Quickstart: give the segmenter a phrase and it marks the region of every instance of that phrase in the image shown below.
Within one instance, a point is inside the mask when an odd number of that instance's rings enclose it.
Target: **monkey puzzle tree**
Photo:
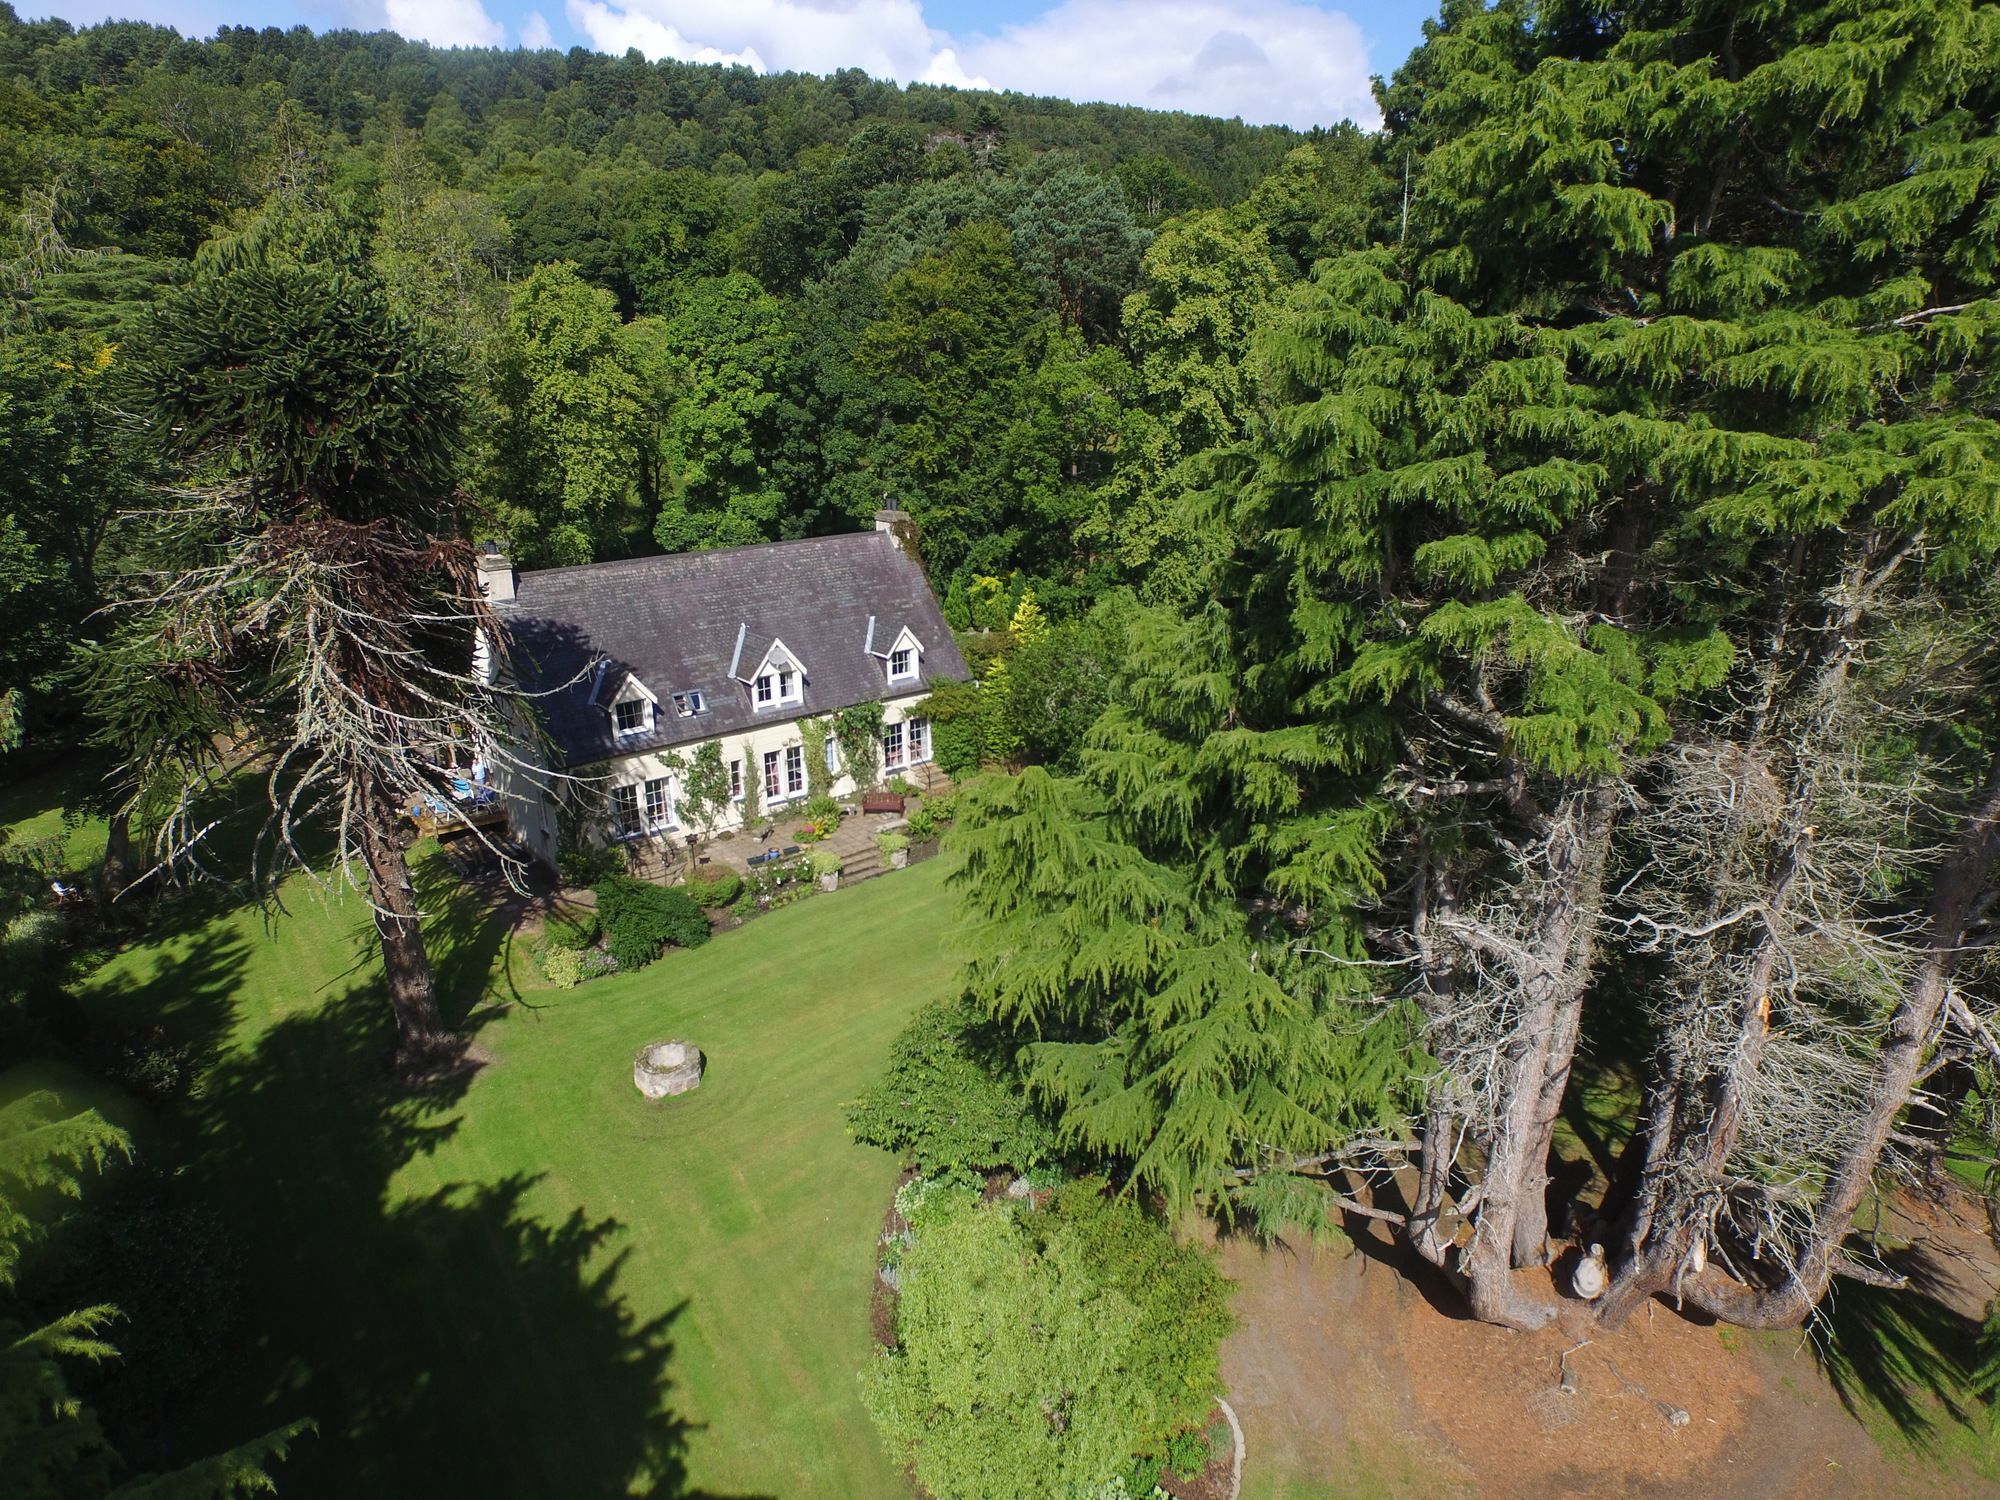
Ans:
[[[313,837],[331,834],[335,863],[367,896],[375,917],[404,1063],[421,1065],[447,1042],[398,825],[412,798],[449,791],[453,745],[506,755],[506,695],[474,663],[482,635],[491,650],[499,637],[480,589],[462,501],[453,484],[459,413],[455,382],[423,334],[393,316],[376,284],[346,269],[253,257],[200,275],[156,311],[132,390],[151,439],[181,485],[163,498],[146,543],[153,569],[114,641],[97,654],[91,694],[110,740],[124,749],[136,804],[157,809],[158,852],[170,860],[198,855],[212,826],[209,785],[223,766],[216,727],[245,730],[266,761],[267,811],[253,864],[256,883],[267,893],[285,869],[313,865]]]

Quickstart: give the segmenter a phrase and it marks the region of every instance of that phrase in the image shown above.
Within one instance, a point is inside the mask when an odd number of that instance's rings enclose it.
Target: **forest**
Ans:
[[[1453,0],[1378,90],[1384,128],[1293,131],[1106,106],[585,54],[440,51],[385,35],[25,23],[0,4],[0,775],[19,779],[88,745],[121,768],[96,795],[117,887],[154,854],[199,856],[219,741],[244,728],[276,759],[257,879],[337,853],[368,890],[394,986],[425,961],[407,875],[371,819],[420,769],[391,740],[498,710],[445,661],[480,625],[465,585],[475,542],[536,568],[851,530],[898,507],[979,682],[937,694],[938,759],[965,781],[946,842],[967,958],[954,995],[896,1043],[908,1090],[863,1106],[857,1133],[927,1169],[1067,1173],[1171,1225],[1197,1214],[1235,1234],[1386,1235],[1486,1325],[1607,1337],[1655,1307],[1751,1331],[1821,1326],[1841,1288],[1918,1295],[1877,1229],[1896,1193],[1991,1195],[2000,1087],[2000,5],[1970,0]],[[977,1465],[911,1363],[872,1389],[879,1420],[940,1494],[978,1493]],[[1067,1191],[1080,1228],[1046,1231],[1048,1256],[1142,1232]],[[1989,1402],[2000,1388],[2000,1304],[1954,1387]],[[1020,1253],[971,1209],[939,1224],[968,1262]],[[56,1149],[55,1192],[113,1148],[95,1138]],[[291,1430],[229,1460],[255,1474]],[[977,1098],[980,1138],[943,1101]]]

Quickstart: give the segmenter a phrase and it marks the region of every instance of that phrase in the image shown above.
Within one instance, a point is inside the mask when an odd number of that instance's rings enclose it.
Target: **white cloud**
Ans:
[[[974,39],[960,49],[966,66],[1009,88],[1079,100],[1102,100],[1306,127],[1350,118],[1372,127],[1379,119],[1371,94],[1366,46],[1359,28],[1348,16],[1294,0],[1068,0],[1036,19],[1004,27],[997,36]]]
[[[501,46],[505,39],[505,28],[486,11],[480,0],[384,0],[382,7],[383,23],[404,37],[422,40],[438,46]]]
[[[550,26],[544,15],[538,11],[531,11],[519,27],[520,46],[529,50],[544,50],[552,48],[554,43]]]
[[[1350,118],[1372,125],[1378,117],[1369,91],[1366,47],[1359,29],[1348,17],[1302,0],[1065,0],[1035,19],[1002,27],[997,34],[955,38],[928,26],[920,0],[567,0],[568,19],[595,47],[614,54],[636,46],[644,55],[822,73],[855,66],[875,76],[1178,109],[1302,127]]]

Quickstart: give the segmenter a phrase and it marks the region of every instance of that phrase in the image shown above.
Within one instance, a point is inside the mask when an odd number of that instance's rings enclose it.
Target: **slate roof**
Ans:
[[[920,566],[884,532],[874,531],[521,573],[513,600],[495,605],[506,626],[514,676],[530,692],[558,691],[536,700],[549,732],[570,766],[735,734],[762,725],[926,690],[939,681],[964,681],[969,674]],[[779,638],[806,668],[802,704],[754,710],[748,685],[729,675],[733,658],[742,677],[750,677]],[[614,736],[609,708],[628,671],[657,698],[653,727],[642,735]],[[866,650],[873,616],[873,651],[884,654],[906,625],[923,647],[918,680],[888,686],[882,657]],[[699,689],[706,711],[693,718],[675,717],[671,695]]]

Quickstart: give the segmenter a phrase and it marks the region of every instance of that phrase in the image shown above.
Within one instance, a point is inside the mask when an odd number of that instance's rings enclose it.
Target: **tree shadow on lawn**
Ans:
[[[1977,1419],[1966,1383],[1980,1326],[1943,1303],[1946,1278],[1930,1254],[1914,1248],[1888,1252],[1884,1257],[1892,1269],[1906,1277],[1909,1285],[1899,1289],[1846,1280],[1837,1281],[1810,1332],[1814,1359],[1850,1414],[1864,1421],[1871,1407],[1881,1412],[1904,1438],[1921,1448],[1930,1444],[1942,1422],[1969,1424]]]
[[[217,1059],[190,1111],[189,1189],[224,1212],[247,1251],[246,1316],[254,1341],[195,1401],[202,1430],[181,1435],[193,1453],[215,1433],[257,1432],[303,1417],[318,1425],[276,1475],[286,1495],[692,1496],[685,1465],[691,1426],[668,1407],[672,1325],[686,1305],[645,1320],[618,1291],[617,1221],[587,1219],[580,1210],[548,1223],[529,1202],[537,1177],[519,1169],[406,1197],[395,1190],[395,1174],[454,1135],[468,1075],[394,1084],[383,1067],[392,1039],[390,1012],[377,984],[353,987]]]

